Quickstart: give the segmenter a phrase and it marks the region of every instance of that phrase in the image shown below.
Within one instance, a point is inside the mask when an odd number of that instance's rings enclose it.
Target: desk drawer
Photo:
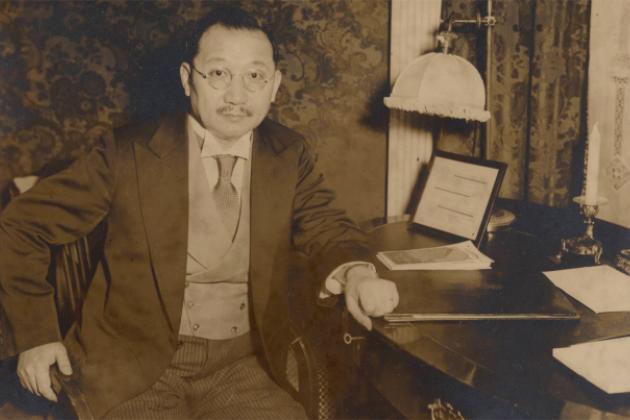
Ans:
[[[441,413],[448,405],[452,406],[450,419],[456,419],[458,414],[467,419],[476,418],[500,418],[504,419],[515,418],[534,418],[549,417],[549,412],[558,413],[561,407],[522,407],[499,398],[474,389],[450,378],[384,342],[375,339],[366,341],[360,360],[360,371],[367,382],[405,418],[414,419],[428,419],[435,418],[438,400],[442,407]]]

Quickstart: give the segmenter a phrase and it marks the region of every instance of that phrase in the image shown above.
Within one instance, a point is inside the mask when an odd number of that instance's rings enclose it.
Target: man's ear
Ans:
[[[272,96],[271,97],[271,102],[274,102],[276,98],[276,95],[280,86],[282,78],[282,73],[278,70],[276,70],[275,73],[273,84]]]
[[[179,73],[180,71],[180,77],[183,89],[186,96],[190,96],[191,90],[191,85],[190,87],[191,79],[191,68],[189,63],[183,62],[180,66]]]

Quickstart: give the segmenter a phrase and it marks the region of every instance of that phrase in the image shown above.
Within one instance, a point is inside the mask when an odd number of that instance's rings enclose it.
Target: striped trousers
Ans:
[[[306,415],[302,406],[272,380],[260,365],[253,351],[250,334],[245,334],[240,337],[227,340],[211,340],[181,335],[179,345],[170,365],[156,383],[148,390],[108,412],[104,418],[111,419],[268,419],[272,420],[287,419],[306,419]]]

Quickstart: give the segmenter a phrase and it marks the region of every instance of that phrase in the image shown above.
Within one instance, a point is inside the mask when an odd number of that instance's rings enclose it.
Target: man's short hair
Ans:
[[[242,9],[234,6],[219,6],[214,9],[197,21],[193,28],[185,40],[183,59],[186,62],[191,63],[198,52],[199,42],[204,33],[211,27],[216,25],[220,25],[228,29],[236,29],[256,31],[261,31],[266,35],[272,46],[274,64],[277,64],[279,60],[279,52],[275,41],[270,31],[266,28],[254,17]]]

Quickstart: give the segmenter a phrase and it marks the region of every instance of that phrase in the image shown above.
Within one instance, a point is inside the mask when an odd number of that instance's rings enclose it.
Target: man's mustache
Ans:
[[[245,116],[250,117],[254,114],[249,110],[245,108],[241,107],[224,106],[226,107],[222,107],[217,110],[218,114],[219,114],[223,116]]]

